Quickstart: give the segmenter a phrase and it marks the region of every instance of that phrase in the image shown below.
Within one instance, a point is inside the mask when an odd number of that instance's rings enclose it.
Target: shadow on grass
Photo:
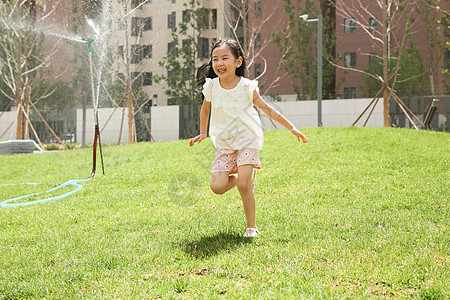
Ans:
[[[229,231],[222,231],[210,236],[203,236],[198,240],[190,241],[188,240],[180,243],[181,248],[188,254],[196,258],[205,258],[216,255],[224,251],[225,251],[252,243],[253,239],[251,238],[246,238],[244,239],[240,233],[233,232]]]

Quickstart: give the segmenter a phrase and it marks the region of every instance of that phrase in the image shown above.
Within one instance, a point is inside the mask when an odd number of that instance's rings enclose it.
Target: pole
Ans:
[[[86,146],[86,98],[84,90],[82,93],[82,146],[80,146],[84,149]]]
[[[318,14],[318,25],[317,56],[317,88],[318,110],[318,127],[322,127],[323,126],[322,119],[322,50],[322,35],[323,27],[322,14]]]
[[[99,127],[98,122],[98,103],[96,100],[95,91],[94,78],[92,58],[92,53],[93,51],[92,44],[95,40],[95,37],[92,38],[88,36],[88,37],[81,39],[87,44],[88,48],[89,57],[89,61],[91,77],[92,100],[93,102],[94,116],[95,130],[93,148],[93,167],[92,172],[90,178],[94,177],[96,169],[96,158],[97,140],[99,145],[102,165],[103,175],[105,175],[104,168],[102,151],[100,135]]]
[[[312,22],[318,22],[317,45],[317,89],[318,111],[318,127],[323,127],[322,118],[322,85],[323,77],[322,73],[323,65],[323,43],[322,39],[323,31],[323,19],[322,14],[318,14],[318,19],[308,19],[308,14],[305,14],[298,17],[307,23]]]
[[[98,120],[98,116],[96,107],[94,78],[93,77],[92,55],[92,48],[90,48],[89,55],[89,59],[91,78],[91,85],[92,95],[91,95],[93,103],[94,113],[94,120],[95,128],[93,146],[93,167],[90,178],[93,178],[95,174],[96,168],[96,153],[98,137],[99,133]],[[90,43],[89,46],[87,47],[90,47]]]

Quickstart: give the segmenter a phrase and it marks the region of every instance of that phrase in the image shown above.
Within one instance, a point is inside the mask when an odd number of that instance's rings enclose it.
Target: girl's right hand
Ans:
[[[206,138],[206,134],[200,134],[195,137],[191,139],[190,138],[189,145],[190,147],[194,146],[194,145],[196,142],[199,143]]]
[[[297,136],[298,140],[304,142],[302,143],[307,143],[308,141],[305,135],[302,134],[297,128],[293,127],[290,131],[296,136]]]

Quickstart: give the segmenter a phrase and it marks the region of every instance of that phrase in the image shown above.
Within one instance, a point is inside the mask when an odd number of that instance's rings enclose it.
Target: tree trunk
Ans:
[[[388,127],[390,126],[389,106],[389,92],[387,88],[384,88],[383,95],[383,100],[384,98],[383,105],[383,109],[384,123],[384,127]]]
[[[129,140],[129,144],[133,144],[134,143],[133,134],[134,136],[133,129],[133,122],[134,118],[133,109],[131,90],[131,80],[128,76],[127,81],[127,93],[128,113],[128,126]]]
[[[19,104],[17,107],[18,111],[17,118],[16,123],[17,121],[16,135],[16,139],[19,140],[23,139],[23,113],[21,105]]]
[[[29,122],[31,122],[31,120],[29,118],[29,105],[25,105],[24,108],[24,113],[27,117],[27,120],[25,120],[24,125],[24,139],[30,139],[29,132]]]
[[[389,51],[389,40],[388,17],[388,5],[387,0],[382,0],[382,11],[383,33],[382,31],[383,39],[383,99],[384,97],[383,105],[384,127],[389,127],[389,92],[387,88],[389,79],[388,76]]]
[[[133,133],[133,126],[134,116],[132,98],[132,81],[131,77],[130,66],[131,62],[130,57],[133,53],[128,54],[130,55],[126,55],[126,97],[126,104],[128,108],[128,144],[134,144]],[[128,36],[129,36],[128,18],[124,17],[126,32],[125,41],[125,45],[126,53],[129,53],[130,49]],[[125,15],[127,15],[127,6],[125,6]]]

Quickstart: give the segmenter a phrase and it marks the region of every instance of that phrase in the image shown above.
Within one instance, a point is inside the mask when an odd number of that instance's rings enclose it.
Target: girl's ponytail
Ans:
[[[210,59],[210,61],[204,64],[197,69],[196,79],[196,83],[201,86],[206,82],[206,78],[213,78],[217,77],[217,76],[213,70],[212,66],[212,62]]]

